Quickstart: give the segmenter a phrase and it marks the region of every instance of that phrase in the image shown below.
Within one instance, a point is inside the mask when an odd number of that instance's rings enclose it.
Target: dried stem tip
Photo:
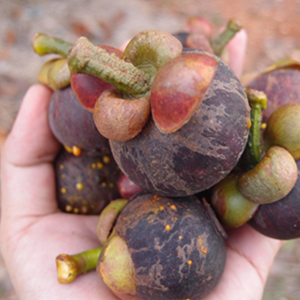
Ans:
[[[96,270],[98,258],[102,250],[102,246],[97,248],[92,249],[73,255],[61,254],[56,258],[57,272],[58,279],[59,283],[65,284],[70,283],[75,280],[76,276],[80,274],[85,273],[91,270]]]
[[[71,49],[72,45],[72,44],[58,38],[48,36],[48,35],[40,33],[38,33],[33,36],[32,41],[32,45],[34,50],[38,55],[57,54],[61,55],[62,57],[67,58],[69,50]]]

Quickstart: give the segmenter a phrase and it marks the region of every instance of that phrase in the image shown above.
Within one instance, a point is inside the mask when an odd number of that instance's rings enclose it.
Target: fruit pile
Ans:
[[[298,200],[300,156],[300,129],[299,64],[291,60],[285,60],[269,68],[245,88],[226,62],[226,45],[242,27],[231,20],[222,33],[212,37],[210,24],[200,18],[190,20],[188,32],[172,34],[157,30],[142,31],[132,39],[123,51],[104,45],[95,46],[83,36],[73,44],[42,34],[36,34],[33,39],[33,49],[40,55],[54,53],[60,56],[42,65],[38,80],[54,90],[49,109],[49,122],[53,133],[63,146],[55,162],[58,206],[66,213],[100,214],[97,229],[100,247],[74,255],[61,254],[56,258],[59,283],[71,283],[78,274],[95,269],[108,288],[121,299],[173,299],[183,300],[201,299],[210,293],[220,280],[226,263],[225,228],[237,228],[248,222],[257,230],[268,236],[280,239],[300,238],[300,205]]]

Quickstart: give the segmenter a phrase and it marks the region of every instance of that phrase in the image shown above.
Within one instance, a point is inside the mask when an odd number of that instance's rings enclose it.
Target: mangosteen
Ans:
[[[59,90],[55,90],[52,96],[49,108],[49,121],[51,130],[60,143],[72,150],[77,149],[86,155],[99,155],[110,154],[110,147],[107,139],[100,134],[95,125],[93,119],[93,113],[85,109],[78,100],[71,86]]]
[[[125,206],[119,215],[111,235],[103,248],[98,261],[97,272],[107,286],[121,299],[162,300],[166,299],[179,300],[185,299],[196,300],[202,299],[212,291],[221,277],[224,269],[226,258],[226,252],[224,240],[215,223],[217,219],[213,219],[203,203],[194,196],[187,197],[169,198],[146,192],[141,192],[131,199]]]
[[[63,148],[54,162],[56,181],[56,190],[58,205],[61,210],[68,213],[87,214],[99,214],[102,210],[110,201],[119,197],[117,182],[119,177],[119,169],[111,155],[93,156],[76,156],[68,152]]]
[[[257,211],[253,217],[249,222],[252,227],[261,233],[267,236],[272,238],[285,240],[299,238],[300,236],[300,179],[299,175],[300,171],[300,160],[297,160],[298,174],[298,178],[294,187],[289,194],[280,200],[269,204],[260,205]]]
[[[190,49],[186,52],[202,54],[213,58],[218,62],[213,79],[204,95],[200,105],[193,114],[188,122],[175,132],[169,133],[161,132],[151,117],[140,134],[131,140],[124,142],[110,140],[110,144],[115,160],[125,175],[138,185],[149,191],[164,196],[181,196],[192,195],[209,188],[225,177],[234,167],[237,163],[246,146],[250,124],[250,110],[247,98],[242,86],[233,72],[222,60],[211,54],[198,50]],[[178,73],[178,83],[185,81]]]

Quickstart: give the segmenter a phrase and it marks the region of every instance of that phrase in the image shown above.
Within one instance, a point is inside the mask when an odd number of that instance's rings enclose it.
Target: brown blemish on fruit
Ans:
[[[106,188],[107,187],[107,183],[106,182],[102,182],[101,185],[102,187]]]
[[[96,163],[92,163],[91,167],[93,168],[91,169],[96,169],[97,168],[97,164]]]
[[[81,209],[80,208],[82,214],[87,214],[89,210],[87,206],[82,206]]]
[[[60,170],[64,169],[64,165],[62,164],[60,164],[59,167]]]
[[[66,174],[62,174],[61,177],[62,179],[66,178]]]
[[[74,208],[73,211],[73,212],[77,214],[78,212],[79,214],[79,209],[78,208]]]
[[[203,245],[203,240],[201,236],[197,239],[197,245],[200,249]]]

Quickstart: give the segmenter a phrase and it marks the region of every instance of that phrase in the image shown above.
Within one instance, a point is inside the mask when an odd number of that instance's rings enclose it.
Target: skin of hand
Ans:
[[[75,254],[99,246],[96,230],[98,216],[84,216],[68,214],[60,212],[56,204],[54,170],[52,164],[59,150],[60,146],[52,134],[48,122],[48,108],[52,91],[41,85],[35,85],[29,89],[23,101],[14,125],[1,151],[1,250],[12,282],[20,300],[86,299],[93,300],[118,300],[99,279],[95,271],[78,276],[74,282],[68,285],[59,284],[56,277],[56,270],[55,257],[60,253]],[[261,299],[268,274],[274,258],[282,243],[281,241],[270,239],[257,232],[248,225],[244,225],[240,228],[228,231],[227,248],[227,259],[224,273],[220,281],[211,294],[207,296],[204,300],[257,300]]]

